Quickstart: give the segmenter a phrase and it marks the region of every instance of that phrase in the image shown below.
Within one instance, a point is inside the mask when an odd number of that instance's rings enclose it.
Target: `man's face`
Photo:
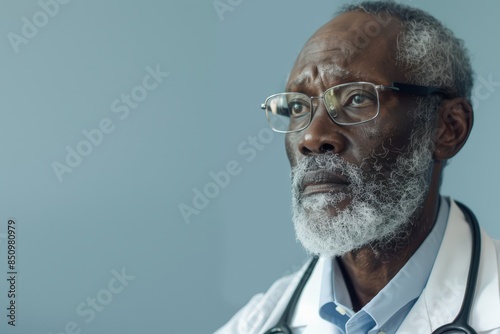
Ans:
[[[404,232],[404,228],[410,217],[422,203],[428,187],[432,157],[430,137],[411,139],[415,126],[415,121],[412,115],[416,107],[415,98],[390,91],[381,91],[380,96],[380,113],[376,118],[366,123],[348,126],[334,124],[321,100],[318,104],[309,127],[299,132],[286,134],[286,148],[292,171],[293,215],[297,236],[306,249],[314,253],[337,256],[369,244],[382,243]],[[369,14],[358,12],[350,12],[337,17],[318,30],[305,45],[299,56],[289,77],[286,91],[301,92],[311,96],[322,96],[326,89],[342,83],[361,81],[390,86],[393,81],[406,82],[405,74],[396,66],[395,51],[397,35],[400,30],[400,24],[397,20],[386,17],[382,20]]]

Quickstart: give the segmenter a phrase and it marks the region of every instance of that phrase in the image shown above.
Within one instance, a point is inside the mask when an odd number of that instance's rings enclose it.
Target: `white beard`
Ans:
[[[397,238],[408,238],[410,218],[422,204],[429,187],[429,179],[432,156],[432,139],[428,134],[419,138],[414,134],[408,151],[398,156],[396,163],[392,166],[383,166],[373,162],[370,167],[370,172],[366,172],[361,168],[346,162],[336,154],[324,154],[317,156],[306,156],[292,168],[292,208],[294,225],[297,238],[309,253],[335,257],[368,245],[376,251],[382,249]],[[305,173],[316,170],[324,170],[345,176],[351,184],[339,192],[314,194],[302,197],[300,186]],[[384,169],[389,170],[388,177],[381,177]],[[340,209],[338,205],[348,203],[344,209]]]

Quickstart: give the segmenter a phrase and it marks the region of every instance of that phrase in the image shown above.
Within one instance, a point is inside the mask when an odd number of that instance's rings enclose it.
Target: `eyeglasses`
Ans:
[[[308,127],[313,117],[313,99],[323,100],[327,111],[333,121],[340,125],[352,125],[364,123],[376,118],[380,110],[379,91],[390,90],[413,95],[424,96],[435,94],[441,94],[446,98],[450,98],[450,93],[442,88],[422,86],[393,82],[392,86],[377,85],[369,82],[353,82],[334,86],[328,89],[320,97],[311,97],[302,93],[289,92],[270,95],[260,107],[266,111],[266,116],[271,127],[275,132],[284,133],[298,132]]]

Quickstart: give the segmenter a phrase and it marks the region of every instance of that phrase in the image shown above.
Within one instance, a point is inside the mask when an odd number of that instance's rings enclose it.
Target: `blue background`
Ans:
[[[7,285],[0,282],[0,333],[60,333],[68,323],[75,322],[84,333],[210,333],[227,321],[255,293],[265,290],[276,278],[296,270],[307,257],[295,238],[290,219],[289,167],[284,152],[282,136],[271,134],[260,105],[267,96],[282,90],[288,73],[302,45],[316,29],[330,19],[342,1],[232,0],[231,10],[219,16],[212,1],[188,1],[73,0],[59,8],[16,53],[8,36],[12,33],[22,36],[23,16],[32,22],[42,6],[35,0],[2,1],[0,5],[0,164],[0,280],[6,284],[6,221],[12,217],[17,221],[17,327],[6,325]],[[464,150],[447,166],[442,192],[467,203],[476,213],[483,227],[496,238],[500,238],[496,207],[500,183],[497,130],[499,122],[500,87],[493,87],[488,97],[476,102],[475,128]],[[428,10],[464,39],[471,52],[478,85],[480,77],[500,82],[498,31],[498,1],[401,1]],[[114,127],[70,173],[63,173],[61,183],[51,165],[55,162],[65,163],[67,145],[73,149],[85,138],[81,131],[95,129],[103,119],[109,119]],[[111,103],[141,85],[149,66],[170,74],[125,117],[112,111]],[[219,173],[233,160],[238,170],[204,202],[200,210],[184,219],[178,207],[183,204],[193,206],[194,193],[213,181],[210,172]],[[89,298],[106,297],[113,270],[134,276],[92,319],[77,314],[77,307]]]

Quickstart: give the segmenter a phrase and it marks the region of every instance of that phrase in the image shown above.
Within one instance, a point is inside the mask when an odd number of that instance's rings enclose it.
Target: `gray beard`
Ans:
[[[293,221],[297,238],[309,253],[335,257],[370,245],[376,254],[396,241],[401,242],[409,237],[410,218],[423,203],[429,187],[430,168],[432,160],[432,139],[428,132],[424,135],[419,131],[414,131],[408,150],[397,157],[396,162],[390,166],[378,164],[376,160],[372,163],[364,162],[362,168],[346,162],[336,154],[323,154],[319,156],[306,156],[292,168],[292,205]],[[305,173],[315,170],[323,170],[344,175],[350,183],[344,190],[332,193],[319,193],[302,197],[300,186]],[[348,203],[346,207],[341,210],[338,205]]]

